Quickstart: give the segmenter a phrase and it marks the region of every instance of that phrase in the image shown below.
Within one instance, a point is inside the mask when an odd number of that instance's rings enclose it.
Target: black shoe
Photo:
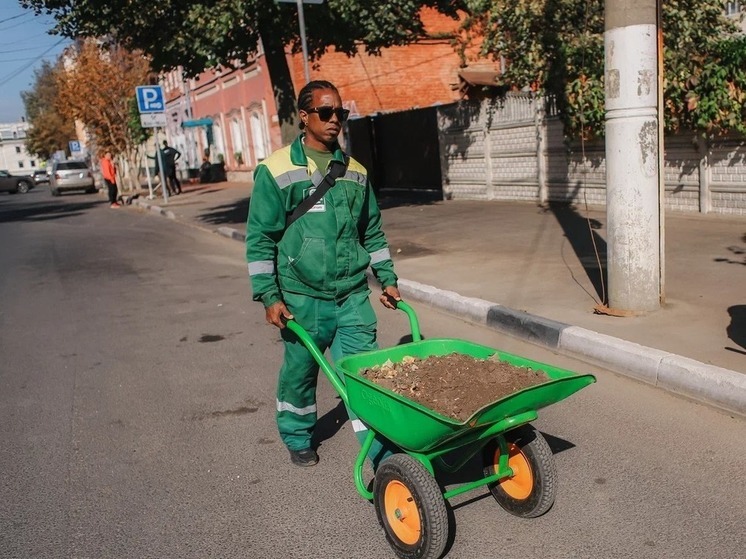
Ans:
[[[308,467],[316,465],[319,459],[317,454],[312,448],[308,448],[296,451],[294,450],[289,450],[292,464],[303,467]]]

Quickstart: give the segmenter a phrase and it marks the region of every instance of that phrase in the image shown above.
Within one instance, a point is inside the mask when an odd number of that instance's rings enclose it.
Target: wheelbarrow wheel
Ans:
[[[376,471],[373,490],[376,513],[387,539],[397,556],[403,559],[436,559],[440,557],[447,543],[449,529],[447,512],[443,495],[435,479],[420,462],[406,454],[394,454],[383,461]]]
[[[508,449],[509,456],[508,465],[513,471],[513,475],[490,485],[489,489],[498,504],[511,514],[525,518],[539,517],[550,509],[555,500],[557,483],[555,466],[552,451],[541,433],[528,423],[504,434]],[[496,473],[500,452],[497,440],[494,440],[485,447],[485,475],[492,475]]]

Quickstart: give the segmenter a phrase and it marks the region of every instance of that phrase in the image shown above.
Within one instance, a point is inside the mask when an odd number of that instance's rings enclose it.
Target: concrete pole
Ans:
[[[307,84],[310,80],[310,76],[306,35],[304,16],[303,0],[297,0],[297,6],[299,21],[299,26],[301,38],[305,79]]]
[[[659,133],[657,111],[657,25],[656,0],[605,0],[605,11],[606,166],[607,198],[607,259],[609,307],[616,310],[644,313],[660,309],[661,275],[659,192]]]

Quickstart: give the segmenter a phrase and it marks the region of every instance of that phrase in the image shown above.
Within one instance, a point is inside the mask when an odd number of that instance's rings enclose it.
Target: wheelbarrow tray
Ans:
[[[594,375],[583,375],[464,340],[440,338],[419,341],[346,357],[336,363],[336,368],[344,374],[350,409],[367,425],[404,450],[412,452],[425,453],[447,443],[454,444],[460,436],[471,441],[478,437],[478,433],[501,421],[513,428],[528,421],[526,412],[535,411],[564,399],[595,381]],[[546,373],[550,381],[523,389],[484,406],[463,422],[448,417],[381,386],[359,374],[361,370],[383,364],[389,360],[393,363],[399,363],[407,356],[424,359],[433,356],[445,356],[454,353],[464,354],[479,359],[486,359],[496,355],[501,360],[516,366],[526,367]],[[519,422],[511,423],[510,418],[515,418]]]

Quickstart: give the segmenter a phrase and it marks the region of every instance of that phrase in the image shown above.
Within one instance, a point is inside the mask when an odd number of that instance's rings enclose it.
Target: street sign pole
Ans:
[[[141,125],[146,128],[153,128],[156,156],[158,162],[160,179],[163,198],[165,203],[168,203],[168,191],[164,169],[162,153],[160,148],[158,136],[158,127],[166,127],[165,103],[163,91],[161,85],[152,85],[150,86],[136,86],[136,97],[140,115]],[[150,180],[149,169],[146,164],[150,194],[149,199],[153,199],[153,191]]]
[[[275,0],[278,2],[284,2],[286,3],[295,2],[297,6],[303,57],[304,69],[304,74],[306,83],[310,82],[310,76],[309,61],[306,37],[306,33],[303,3],[312,4],[322,4],[324,0]]]
[[[306,39],[306,34],[304,16],[303,0],[297,0],[297,6],[302,47],[303,58],[305,79],[306,83],[310,83],[310,73],[308,61],[308,55]]]

